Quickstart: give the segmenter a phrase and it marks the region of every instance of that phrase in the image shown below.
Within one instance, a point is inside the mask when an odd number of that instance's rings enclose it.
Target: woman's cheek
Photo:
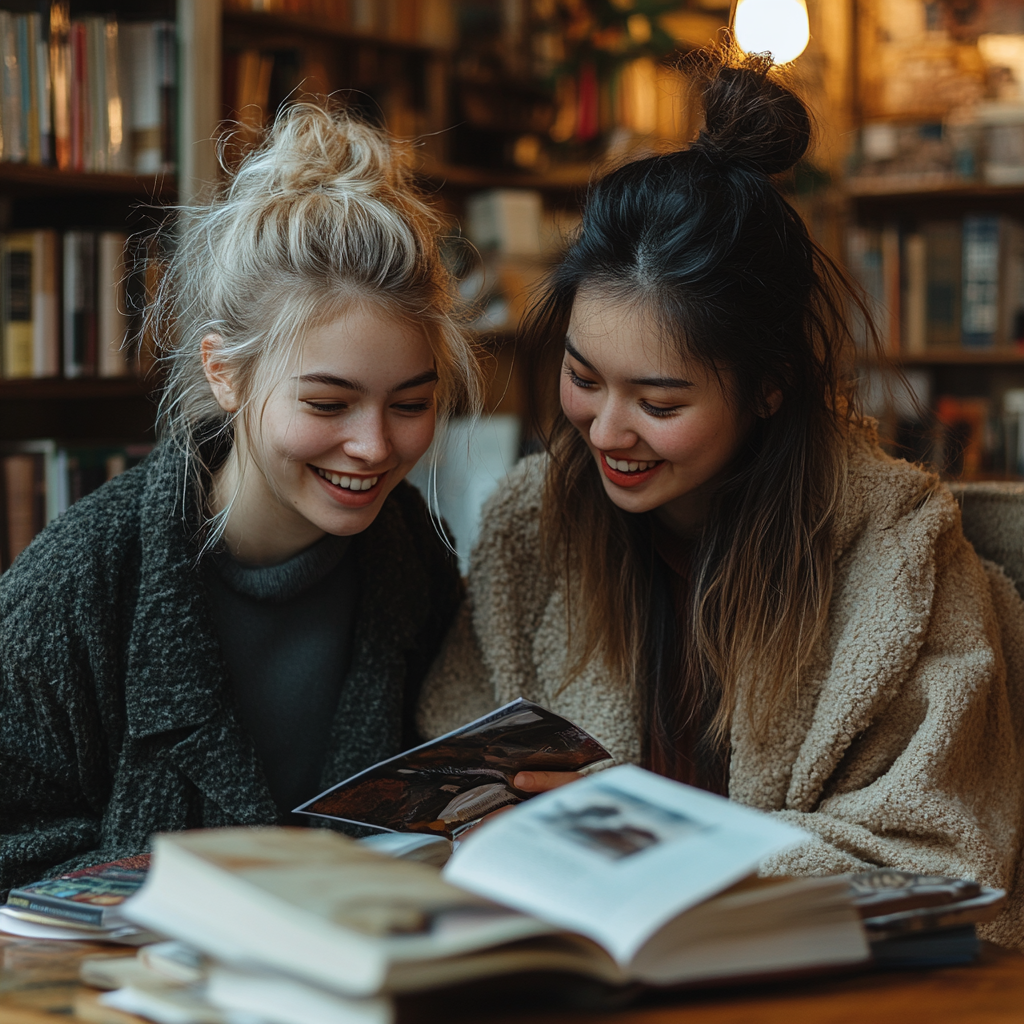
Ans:
[[[564,414],[574,426],[578,427],[588,419],[586,411],[586,396],[582,389],[575,386],[563,375],[560,387],[560,403]]]

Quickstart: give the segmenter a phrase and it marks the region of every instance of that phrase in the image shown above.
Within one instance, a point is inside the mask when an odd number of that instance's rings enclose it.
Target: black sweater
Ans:
[[[39,877],[140,852],[154,831],[277,822],[278,814],[234,702],[197,561],[194,527],[182,515],[192,507],[180,452],[163,443],[140,465],[84,498],[46,528],[0,579],[0,892]],[[375,522],[352,542],[359,582],[351,662],[334,716],[322,782],[324,788],[414,742],[412,722],[418,688],[459,602],[462,588],[454,562],[439,540],[418,492],[403,482],[389,496]]]

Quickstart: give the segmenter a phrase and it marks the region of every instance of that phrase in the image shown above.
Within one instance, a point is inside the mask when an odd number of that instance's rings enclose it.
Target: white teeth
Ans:
[[[631,472],[644,471],[657,465],[657,461],[638,461],[618,460],[605,456],[607,464],[613,469],[622,472]]]
[[[375,486],[379,480],[379,476],[367,478],[354,477],[347,475],[337,474],[317,467],[318,474],[336,486],[358,492],[368,490]]]

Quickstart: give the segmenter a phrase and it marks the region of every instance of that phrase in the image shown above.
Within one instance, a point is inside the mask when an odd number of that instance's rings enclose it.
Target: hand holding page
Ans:
[[[460,846],[443,872],[453,884],[592,938],[611,953],[620,965],[625,967],[659,928],[685,911],[750,874],[765,857],[801,842],[807,834],[761,813],[626,764],[540,796],[481,828]]]
[[[418,832],[452,838],[490,812],[529,799],[533,794],[517,790],[512,783],[518,771],[576,772],[612,758],[595,738],[569,721],[529,701],[518,699],[452,732],[363,771],[295,809],[296,812],[401,832]]]

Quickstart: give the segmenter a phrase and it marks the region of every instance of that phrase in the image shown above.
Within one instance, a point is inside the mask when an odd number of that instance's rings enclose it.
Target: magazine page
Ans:
[[[394,832],[418,832],[451,838],[491,811],[519,803],[534,795],[516,790],[511,783],[518,771],[577,771],[611,759],[611,755],[590,735],[571,722],[538,705],[520,698],[461,728],[365,770],[295,809],[295,813],[302,813],[371,826]]]
[[[763,858],[806,840],[806,834],[765,814],[632,766],[623,765],[541,795],[482,827],[461,843],[443,872],[453,884],[596,940],[625,968],[646,940],[668,921],[754,871]]]

